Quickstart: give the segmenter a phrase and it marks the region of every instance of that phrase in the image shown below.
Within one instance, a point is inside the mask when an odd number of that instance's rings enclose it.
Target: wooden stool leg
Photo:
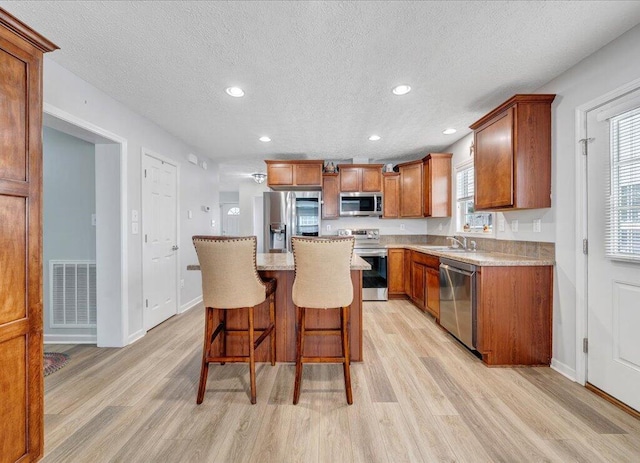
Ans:
[[[275,318],[275,293],[270,295],[270,324],[274,327],[270,335],[271,352],[270,353],[271,361],[271,365],[275,367],[276,357],[276,341]]]
[[[252,404],[256,404],[256,389],[255,366],[255,355],[254,322],[254,307],[249,307],[249,353],[250,375],[251,401]]]
[[[211,337],[213,333],[213,308],[206,308],[205,317],[204,340],[202,359],[201,370],[197,398],[197,404],[201,404],[203,402],[208,374],[208,369],[209,363],[207,359],[210,357],[211,345]]]
[[[353,404],[350,372],[350,362],[349,339],[348,326],[349,328],[349,306],[344,306],[341,311],[341,334],[344,360],[343,365],[347,403],[350,405]]]
[[[293,404],[296,405],[299,400],[301,387],[302,373],[302,358],[304,350],[305,313],[305,307],[298,307],[297,339],[296,348],[296,369],[295,376],[294,395]]]
[[[226,352],[227,332],[226,328],[227,314],[227,310],[222,310],[222,320],[224,328],[221,334],[220,341],[220,356],[222,357],[226,357]],[[225,365],[225,362],[220,362],[221,365]]]

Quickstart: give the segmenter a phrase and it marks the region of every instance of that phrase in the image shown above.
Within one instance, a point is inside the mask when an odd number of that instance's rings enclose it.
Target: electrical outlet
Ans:
[[[187,213],[188,219],[192,219],[193,215],[193,214],[192,210],[188,210]]]
[[[138,222],[139,217],[138,212],[137,210],[132,210],[131,213],[131,221],[134,222]]]
[[[540,233],[541,231],[541,219],[534,219],[533,222],[533,232]]]
[[[328,224],[326,226],[326,231],[331,231],[331,226],[332,225]]]
[[[131,233],[135,235],[139,233],[138,223],[137,222],[133,222],[131,225]]]
[[[400,230],[405,230],[405,224],[400,224]]]
[[[515,219],[511,221],[511,231],[514,232],[518,232],[519,223],[517,219]]]
[[[180,281],[180,287],[183,288],[185,287],[185,281],[186,280],[182,279]]]
[[[215,220],[211,220],[211,227],[214,228],[215,228],[216,224],[216,221]]]
[[[505,231],[505,220],[504,216],[500,215],[498,218],[498,231],[503,232]]]

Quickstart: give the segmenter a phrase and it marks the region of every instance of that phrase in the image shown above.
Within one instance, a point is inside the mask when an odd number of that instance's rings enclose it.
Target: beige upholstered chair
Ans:
[[[293,403],[297,404],[299,400],[302,376],[302,367],[304,363],[325,363],[338,362],[343,364],[347,404],[353,404],[350,375],[349,342],[349,311],[353,298],[353,289],[350,270],[354,244],[354,237],[328,239],[324,238],[314,238],[292,237],[292,243],[295,266],[295,276],[292,293],[292,298],[298,312],[296,358],[296,371]],[[342,357],[304,357],[304,341],[305,335],[340,335],[342,343]],[[315,330],[306,332],[305,323],[305,312],[306,308],[317,309],[340,309],[340,328]]]
[[[275,299],[276,279],[264,281],[259,276],[256,266],[256,246],[257,240],[255,236],[243,237],[194,236],[193,241],[201,268],[203,297],[206,312],[203,354],[200,379],[197,398],[197,404],[202,403],[205,394],[209,363],[214,362],[248,362],[250,367],[251,404],[256,404],[255,359],[255,350],[268,335],[271,343],[270,350],[271,365],[275,365]],[[232,334],[247,333],[249,344],[249,356],[226,356],[226,338],[228,331],[226,325],[226,310],[248,308],[248,330],[233,330]],[[269,298],[269,324],[256,341],[254,333],[254,308]],[[221,332],[220,355],[214,355],[212,344]]]

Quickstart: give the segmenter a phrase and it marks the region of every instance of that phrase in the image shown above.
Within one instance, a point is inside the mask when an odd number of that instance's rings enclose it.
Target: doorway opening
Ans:
[[[98,347],[122,347],[135,340],[135,334],[129,336],[128,329],[127,250],[126,189],[126,160],[127,140],[121,137],[51,105],[45,103],[43,109],[43,125],[47,127],[95,145],[95,266],[96,279],[95,299],[96,315],[95,339],[86,339],[85,342],[95,342]],[[59,343],[59,338],[50,341]]]

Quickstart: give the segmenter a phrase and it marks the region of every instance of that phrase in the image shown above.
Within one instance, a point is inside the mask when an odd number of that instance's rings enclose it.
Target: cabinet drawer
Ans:
[[[439,264],[440,264],[438,256],[433,256],[429,255],[416,251],[412,251],[412,261],[417,262],[423,265],[433,268],[439,268]]]

